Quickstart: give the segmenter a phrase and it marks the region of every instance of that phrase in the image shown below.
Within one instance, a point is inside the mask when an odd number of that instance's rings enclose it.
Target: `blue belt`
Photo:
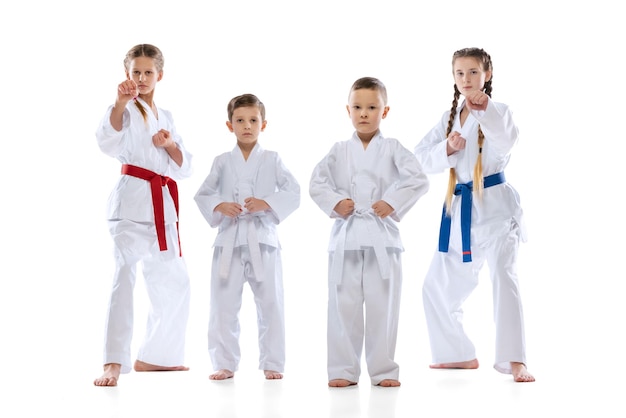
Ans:
[[[462,184],[457,184],[455,188],[454,195],[461,195],[461,221],[462,243],[462,250],[463,262],[472,262],[470,240],[471,221],[472,207],[472,194],[473,182]],[[451,219],[448,215],[444,204],[440,229],[439,244],[439,252],[448,252],[450,235]],[[485,188],[506,182],[503,171],[483,178]]]

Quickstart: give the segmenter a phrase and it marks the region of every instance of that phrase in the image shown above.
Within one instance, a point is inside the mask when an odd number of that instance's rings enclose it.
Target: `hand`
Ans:
[[[353,212],[354,208],[354,201],[351,199],[343,199],[334,207],[334,211],[340,215],[341,217],[345,217],[349,215]]]
[[[242,211],[242,206],[235,202],[223,202],[216,206],[214,210],[224,215],[225,216],[233,218],[238,216]]]
[[[170,132],[164,129],[162,129],[152,136],[153,143],[156,147],[167,148],[173,145],[175,143],[171,137]]]
[[[388,203],[383,200],[379,200],[372,205],[372,209],[373,209],[375,214],[381,218],[384,218],[391,214],[394,210]]]
[[[462,137],[460,133],[456,131],[452,131],[449,135],[447,139],[447,154],[450,155],[460,150],[465,148],[466,144],[466,140]]]
[[[138,92],[137,85],[134,80],[126,80],[118,85],[117,101],[124,105],[130,101],[138,96]]]
[[[485,93],[481,91],[473,91],[465,96],[466,101],[466,105],[469,109],[474,110],[486,110],[489,99],[489,96]]]
[[[252,197],[249,197],[244,200],[244,207],[251,213],[263,211],[267,210],[270,208],[268,204],[263,200]]]

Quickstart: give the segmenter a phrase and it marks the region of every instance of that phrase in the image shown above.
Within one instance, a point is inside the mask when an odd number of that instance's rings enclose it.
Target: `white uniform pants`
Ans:
[[[376,385],[385,379],[399,379],[399,366],[394,360],[398,326],[402,278],[401,251],[387,249],[391,270],[391,277],[387,280],[382,279],[374,250],[372,247],[362,250],[345,250],[343,272],[340,285],[329,284],[327,336],[327,362],[328,380],[343,379],[355,382],[359,381],[362,350],[365,344],[365,358],[372,385]],[[329,266],[333,265],[333,252],[329,256]]]
[[[436,252],[423,285],[423,300],[430,341],[433,363],[461,362],[476,359],[475,347],[464,331],[462,323],[463,312],[462,305],[478,284],[479,273],[485,261],[489,266],[493,295],[495,331],[495,369],[503,373],[511,373],[510,361],[526,363],[523,313],[516,269],[516,264],[521,231],[515,222],[507,222],[500,225],[494,225],[472,231],[472,262],[462,263],[460,230],[453,220],[449,253]]]
[[[239,313],[241,308],[244,283],[248,283],[253,293],[257,311],[259,355],[259,369],[284,372],[285,360],[285,336],[284,297],[281,254],[279,249],[261,244],[260,246],[263,268],[262,281],[257,281],[252,265],[249,251],[247,246],[234,247],[228,278],[224,279],[219,278],[220,259],[222,254],[222,247],[216,247],[214,251],[212,267],[208,345],[210,357],[215,370],[226,369],[234,372],[238,370],[241,354],[239,342],[240,330]]]
[[[144,279],[150,302],[150,308],[144,340],[137,356],[138,360],[151,364],[168,367],[184,365],[184,358],[186,329],[189,311],[190,285],[186,265],[183,258],[179,257],[178,235],[175,223],[166,225],[168,251],[159,251],[156,232],[154,224],[137,223],[126,220],[109,221],[109,228],[115,244],[114,249],[116,264],[111,295],[105,327],[104,364],[111,363],[121,364],[121,373],[128,373],[132,367],[130,350],[133,331],[134,315],[133,291],[136,279],[136,264],[141,261]]]

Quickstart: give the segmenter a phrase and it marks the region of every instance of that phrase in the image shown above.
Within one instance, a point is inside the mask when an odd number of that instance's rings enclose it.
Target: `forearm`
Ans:
[[[174,142],[173,144],[165,148],[166,151],[170,157],[179,167],[182,166],[183,162],[183,154],[182,152]]]
[[[118,102],[116,102],[111,111],[110,118],[110,122],[113,128],[117,131],[121,131],[123,126],[123,116],[125,109],[125,105]]]

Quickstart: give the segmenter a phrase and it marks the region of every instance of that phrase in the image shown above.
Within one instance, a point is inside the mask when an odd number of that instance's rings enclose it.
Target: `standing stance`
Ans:
[[[493,291],[494,315],[496,328],[495,369],[503,373],[511,373],[517,382],[530,382],[535,380],[526,368],[524,325],[516,267],[519,242],[525,239],[523,232],[522,213],[517,192],[505,179],[504,170],[509,160],[511,150],[518,139],[518,130],[507,105],[491,101],[492,83],[492,59],[483,49],[470,48],[457,51],[453,54],[454,98],[450,111],[445,112],[441,120],[421,141],[414,150],[426,173],[437,173],[449,168],[450,178],[441,224],[439,248],[434,256],[423,286],[423,297],[433,359],[432,368],[450,368],[475,369],[479,366],[474,346],[465,333],[461,321],[463,303],[477,285],[479,272],[486,260],[489,267]],[[459,105],[460,94],[466,99]]]
[[[217,156],[208,175],[195,196],[196,203],[210,226],[219,228],[214,245],[211,279],[210,314],[208,338],[209,351],[215,372],[209,379],[222,380],[233,377],[238,368],[240,357],[239,335],[240,329],[238,317],[241,305],[244,283],[248,283],[254,295],[258,317],[259,367],[268,379],[282,379],[285,361],[285,328],[281,253],[276,226],[300,206],[300,187],[293,175],[285,167],[277,152],[264,150],[258,142],[259,134],[266,128],[265,105],[251,93],[232,98],[227,107],[228,119],[225,126],[236,135],[237,143],[233,150]]]
[[[178,231],[178,200],[176,179],[188,177],[191,173],[191,156],[184,148],[174,126],[171,113],[156,106],[154,102],[154,88],[162,78],[164,61],[161,51],[153,45],[142,44],[134,47],[128,52],[124,61],[126,80],[118,85],[116,101],[107,111],[96,133],[98,145],[104,153],[119,160],[122,165],[120,178],[109,199],[108,210],[108,224],[114,245],[115,271],[108,313],[106,318],[104,352],[104,374],[93,382],[98,386],[115,386],[120,374],[131,371],[131,343],[133,331],[133,293],[136,277],[136,265],[140,261],[151,305],[145,337],[134,364],[135,371],[161,371],[188,370],[183,366],[186,328],[189,306],[189,279],[186,266],[180,250]]]
[[[329,387],[344,387],[358,384],[362,351],[364,343],[367,366],[372,385],[399,386],[399,367],[394,360],[399,314],[402,277],[401,253],[403,249],[397,224],[408,211],[428,189],[428,180],[414,155],[397,140],[384,137],[379,129],[380,122],[388,113],[386,88],[382,82],[374,78],[365,77],[356,81],[350,91],[347,110],[355,130],[351,139],[336,143],[314,169],[310,182],[310,195],[323,212],[335,220],[332,230],[329,247],[329,258],[327,338]]]

